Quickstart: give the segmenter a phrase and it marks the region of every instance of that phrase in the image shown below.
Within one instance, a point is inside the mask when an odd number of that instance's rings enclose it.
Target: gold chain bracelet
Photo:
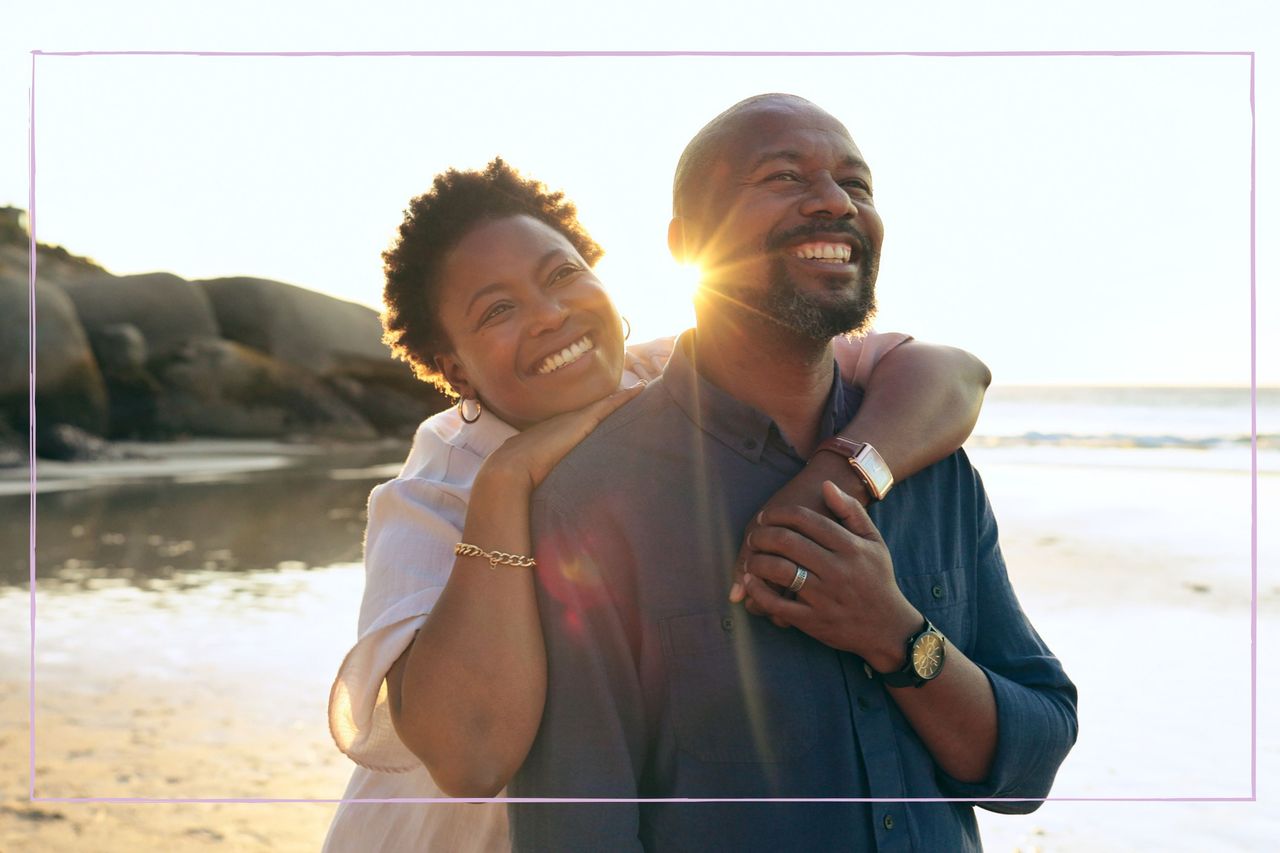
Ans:
[[[499,564],[522,568],[532,568],[536,566],[536,561],[532,557],[496,551],[486,551],[474,545],[460,542],[454,548],[455,555],[480,557],[489,560],[491,569],[495,569]]]

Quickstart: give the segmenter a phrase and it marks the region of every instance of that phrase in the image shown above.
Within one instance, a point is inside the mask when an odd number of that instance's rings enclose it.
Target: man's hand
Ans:
[[[748,525],[735,562],[733,582],[730,591],[730,603],[744,602],[748,612],[758,615],[764,614],[753,597],[747,596],[742,578],[746,561],[756,550],[751,547],[752,535],[761,525],[761,520],[768,510],[785,507],[802,507],[828,518],[834,518],[823,495],[823,482],[840,480],[850,492],[864,507],[870,499],[870,493],[854,474],[847,462],[838,454],[824,452],[816,455],[800,473],[785,485],[766,502],[761,513],[757,514]],[[780,627],[788,627],[787,623],[778,616],[772,619]],[[785,589],[785,582],[777,591]]]
[[[756,519],[760,522],[748,536],[751,552],[745,560],[744,590],[753,611],[797,628],[829,646],[858,654],[880,673],[898,669],[904,664],[905,640],[921,626],[924,616],[903,596],[897,584],[889,552],[862,505],[828,480],[822,490],[825,507],[834,519],[802,506],[775,506],[764,509]],[[793,601],[778,593],[794,581],[799,566],[809,574]]]

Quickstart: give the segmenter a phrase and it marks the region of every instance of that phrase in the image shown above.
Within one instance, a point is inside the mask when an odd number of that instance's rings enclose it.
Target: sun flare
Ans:
[[[611,265],[612,258],[606,257],[597,264],[595,271],[606,286],[621,314],[626,317],[633,330],[630,341],[637,342],[676,334],[694,325],[692,301],[699,282],[700,272],[696,266],[680,264],[670,259],[641,267],[620,262]]]

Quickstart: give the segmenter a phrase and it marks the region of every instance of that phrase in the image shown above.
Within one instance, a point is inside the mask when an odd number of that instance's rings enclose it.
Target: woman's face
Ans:
[[[465,397],[478,397],[485,407],[520,430],[551,416],[583,407],[617,390],[623,363],[623,339],[620,318],[599,281],[566,238],[550,226],[522,214],[476,225],[444,258],[440,271],[439,318],[453,350],[438,357],[439,366],[456,391]]]

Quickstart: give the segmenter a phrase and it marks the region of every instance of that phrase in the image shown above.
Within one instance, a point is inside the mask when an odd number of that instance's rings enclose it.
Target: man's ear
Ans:
[[[456,394],[465,399],[476,399],[477,395],[467,376],[466,367],[451,353],[443,353],[435,357],[434,363]]]
[[[689,239],[691,235],[687,233],[688,223],[684,217],[676,216],[669,222],[667,239],[669,251],[677,263],[684,264],[690,263],[693,259],[690,254],[690,246]]]

